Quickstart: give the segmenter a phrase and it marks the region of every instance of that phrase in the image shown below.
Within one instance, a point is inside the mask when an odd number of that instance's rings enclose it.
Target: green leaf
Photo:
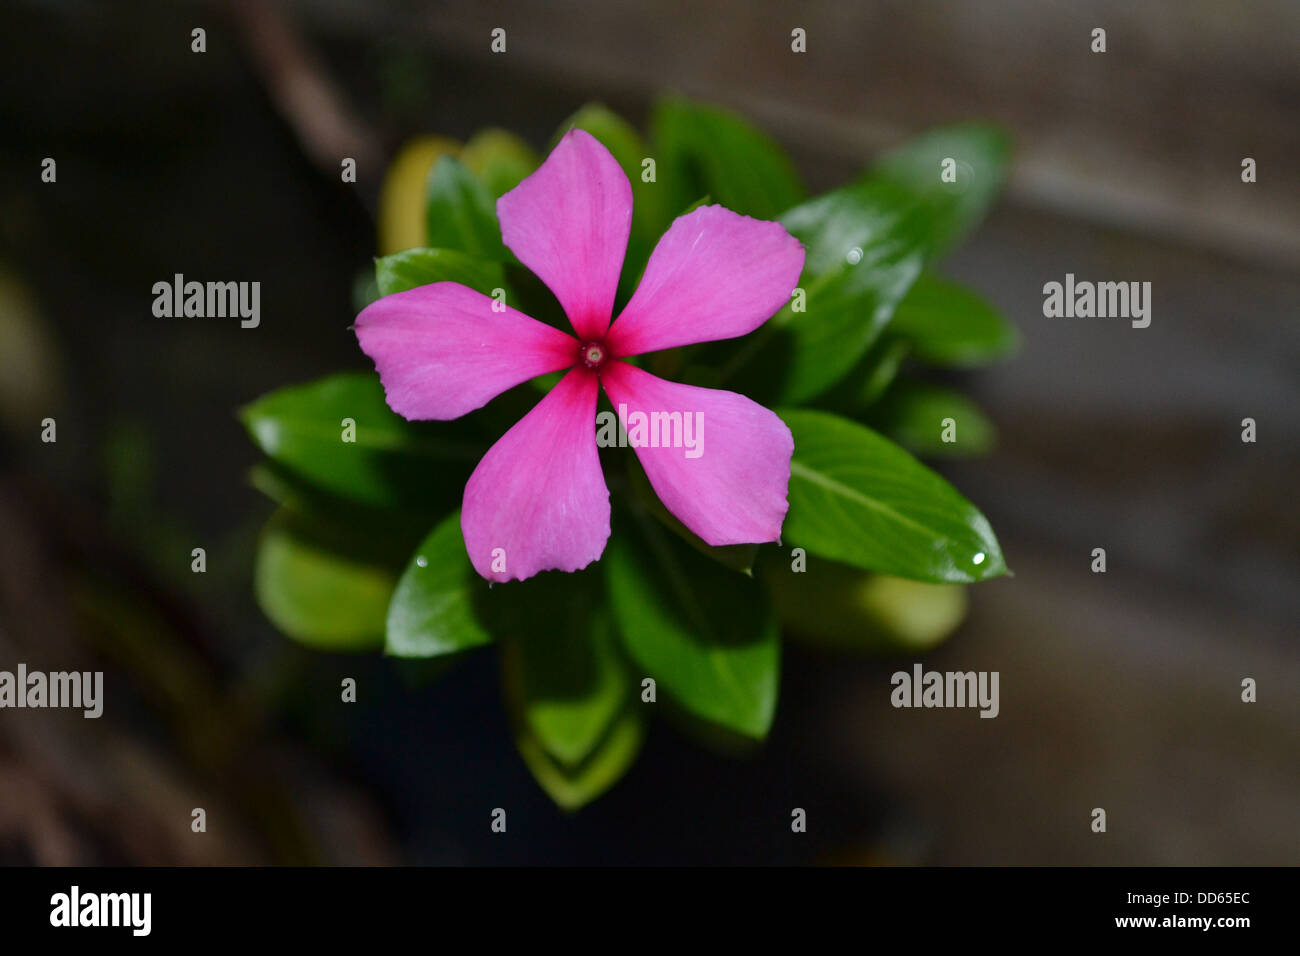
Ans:
[[[422,537],[421,519],[432,517],[421,507],[387,508],[371,506],[330,493],[303,479],[274,461],[261,460],[249,472],[250,483],[278,505],[318,525],[330,525],[363,533],[372,540],[389,542],[392,553],[400,564]]]
[[[492,295],[494,289],[506,287],[502,263],[477,258],[450,249],[416,248],[375,259],[375,278],[380,296],[385,296],[436,282],[449,281],[460,283],[485,295]]]
[[[313,649],[325,651],[360,651],[376,649],[382,644],[386,609],[396,581],[396,573],[385,562],[348,542],[323,533],[317,526],[282,508],[271,518],[260,539],[254,570],[254,589],[257,601],[268,618],[284,633]]]
[[[460,488],[484,450],[484,445],[469,438],[468,426],[461,423],[408,423],[387,407],[378,377],[371,373],[340,373],[303,385],[284,387],[261,398],[241,410],[239,415],[254,443],[273,460],[298,477],[336,495],[372,506],[390,507],[413,503],[425,507]],[[355,423],[355,441],[345,441],[345,418]]]
[[[805,269],[795,296],[779,313],[738,347],[734,345],[723,378],[740,371],[735,380],[740,390],[766,403],[804,403],[825,392],[857,365],[887,324],[899,302],[919,274],[931,225],[915,199],[891,184],[860,184],[822,195],[787,212],[780,220],[806,247]],[[800,312],[799,288],[806,294]]]
[[[636,129],[625,120],[601,104],[593,103],[585,106],[566,121],[556,133],[553,144],[571,128],[583,129],[602,143],[610,152],[628,177],[632,188],[634,204],[630,235],[618,292],[618,303],[626,302],[634,289],[652,249],[669,221],[671,207],[665,203],[664,191],[657,182],[643,182],[643,161],[651,157]]]
[[[691,531],[663,505],[639,462],[634,461],[628,465],[629,485],[646,511],[694,549],[729,568],[747,575],[751,573],[758,550],[758,545],[750,544],[715,546],[709,545]]]
[[[592,103],[584,106],[566,120],[556,132],[552,139],[552,149],[567,131],[573,128],[583,129],[603,144],[618,162],[631,182],[634,193],[639,198],[640,192],[651,192],[646,187],[654,185],[641,182],[642,161],[649,156],[635,127],[600,103]]]
[[[806,194],[792,163],[781,148],[769,137],[733,113],[718,108],[700,105],[679,97],[668,97],[656,103],[651,122],[657,157],[657,179],[667,195],[669,209],[681,209],[698,196],[709,193],[720,204],[741,214],[770,220],[801,201]]]
[[[869,407],[880,399],[894,382],[904,362],[911,352],[909,342],[886,333],[880,338],[853,370],[818,401],[818,406],[833,411],[845,411],[853,418],[865,407]]]
[[[916,454],[954,458],[979,456],[991,450],[996,441],[996,428],[973,401],[963,394],[954,390],[926,383],[903,382],[892,388],[871,412],[868,422]],[[952,441],[943,440],[946,429]],[[944,423],[951,418],[950,430]]]
[[[557,805],[566,810],[577,810],[605,792],[624,776],[637,757],[644,738],[644,719],[636,710],[626,710],[619,717],[609,732],[599,743],[595,751],[577,768],[565,768],[552,758],[538,740],[525,729],[517,734],[516,741],[522,757],[537,781]]]
[[[358,313],[378,299],[381,295],[372,269],[361,269],[354,278],[352,289],[352,305],[353,311]]]
[[[933,259],[969,232],[983,216],[1003,186],[1007,175],[1010,149],[1006,136],[995,127],[981,124],[962,124],[931,130],[882,155],[865,175],[865,179],[891,181],[913,192],[924,201],[933,224],[934,238],[927,251],[927,260]],[[944,182],[941,175],[947,158],[954,161],[955,182]]]
[[[1006,318],[983,298],[959,284],[926,273],[919,278],[896,309],[890,332],[910,343],[914,356],[920,361],[939,366],[973,366],[987,363],[1015,351],[1019,344],[1019,334]]]
[[[507,305],[520,311],[530,317],[559,329],[567,334],[572,334],[573,328],[561,305],[547,286],[533,273],[521,265],[505,263],[505,287],[507,291]]]
[[[679,213],[679,217],[684,216],[696,210],[705,206],[714,204],[712,197],[706,194],[689,205]]]
[[[607,610],[574,603],[568,621],[533,618],[533,626],[527,633],[502,643],[503,681],[509,706],[516,723],[563,769],[576,770],[599,746],[623,711],[632,704],[634,685]]]
[[[761,564],[761,579],[767,586],[786,634],[823,647],[846,651],[913,653],[930,649],[952,633],[965,616],[968,602],[965,585],[920,582],[866,571],[812,556],[801,570],[793,570],[788,559],[774,554]]]
[[[595,566],[570,574],[551,572],[520,582],[511,582],[478,592],[480,609],[501,641],[503,688],[517,744],[533,775],[557,804],[571,810],[595,798],[623,775],[635,757],[642,738],[642,722],[634,696],[635,683],[613,629],[599,569]]]
[[[657,687],[695,715],[756,739],[767,735],[774,713],[779,679],[779,640],[777,622],[760,587],[751,579],[734,573],[683,544],[643,513],[634,518],[625,513],[625,520],[614,531],[602,562],[614,615],[628,652],[639,667],[657,682]]]
[[[539,165],[540,159],[532,148],[515,134],[499,129],[485,129],[475,134],[460,152],[459,158],[469,171],[475,175],[493,198],[498,198],[515,187],[524,178],[532,173]]]
[[[1006,566],[995,536],[986,518],[943,479],[893,443],[865,427],[828,413],[808,410],[788,410],[780,413],[793,432],[795,444],[789,489],[789,510],[782,533],[811,553],[866,569],[922,581],[968,583],[1005,574]]]
[[[476,591],[487,587],[470,564],[463,540],[458,511],[441,521],[416,549],[396,586],[386,612],[385,652],[392,656],[406,658],[425,658],[454,653],[491,642],[492,636],[481,621],[481,613],[475,602]]]
[[[462,252],[477,257],[504,261],[510,256],[502,243],[493,196],[457,158],[443,155],[436,161],[429,174],[426,195],[426,225],[428,246]]]
[[[857,183],[810,200],[780,216],[783,225],[806,245],[807,258],[800,286],[806,293],[806,312],[794,312],[794,300],[734,352],[726,371],[728,377],[739,368],[741,389],[768,402],[805,403],[831,388],[856,366],[891,319],[923,266],[975,225],[1001,187],[1006,175],[1007,145],[1000,133],[986,126],[964,126],[937,130],[887,154]],[[957,181],[947,184],[940,179],[945,158],[956,162]]]

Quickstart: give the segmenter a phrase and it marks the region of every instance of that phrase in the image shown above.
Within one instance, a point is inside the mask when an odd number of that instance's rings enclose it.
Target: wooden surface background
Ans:
[[[0,719],[0,850],[13,860],[183,862],[281,859],[462,861],[871,861],[949,863],[1295,863],[1300,840],[1299,512],[1293,487],[1300,468],[1300,176],[1300,6],[1290,2],[811,2],[722,2],[379,3],[303,0],[268,22],[264,5],[142,4],[122,16],[43,3],[19,4],[0,40],[5,63],[0,255],[35,298],[51,364],[8,408],[59,408],[61,457],[52,461],[20,414],[5,414],[6,481],[0,485],[0,665],[70,647],[112,669],[117,693],[140,702],[87,735],[84,721]],[[431,688],[410,690],[369,669],[389,695],[327,745],[281,714],[235,708],[232,697],[266,701],[269,676],[320,691],[353,664],[315,661],[287,647],[250,605],[247,574],[252,536],[267,507],[242,482],[252,455],[230,411],[262,390],[361,363],[346,333],[351,276],[372,250],[366,211],[379,179],[364,163],[359,197],[320,168],[321,142],[361,143],[379,161],[411,132],[465,135],[490,124],[518,130],[538,146],[581,103],[597,98],[639,120],[665,88],[716,101],[746,113],[791,150],[812,189],[831,187],[905,135],[957,118],[997,119],[1014,134],[1018,153],[1007,196],[980,231],[943,266],[999,304],[1024,334],[1019,356],[962,379],[1002,430],[994,456],[943,470],[991,517],[1016,576],[974,589],[971,620],[926,666],[1001,671],[1002,716],[892,710],[886,663],[788,650],[782,702],[771,744],[743,764],[701,754],[660,726],[629,780],[575,820],[557,818],[524,775],[499,715],[492,664],[470,663]],[[149,284],[176,270],[264,279],[264,323],[255,341],[208,324],[160,328],[147,314]],[[1153,282],[1153,325],[1044,319],[1041,286],[1064,275]],[[157,537],[139,542],[140,516],[226,546],[221,585],[178,594]],[[102,446],[126,424],[154,479],[137,513],[113,497]],[[194,792],[228,809],[228,841],[196,846],[185,833]],[[509,798],[529,822],[509,853],[489,844],[478,811]],[[197,745],[213,715],[238,711],[240,734]],[[174,670],[150,670],[156,652],[119,653],[137,631],[164,650]],[[57,150],[59,191],[36,193],[34,168]],[[810,807],[809,841],[789,844],[789,806]],[[195,682],[197,697],[180,703],[165,693],[177,670]],[[210,24],[207,59],[188,54],[188,30]],[[508,54],[489,53],[489,30],[507,28]],[[808,30],[808,54],[788,52],[792,27]],[[1108,29],[1108,53],[1088,52],[1092,27]],[[1107,548],[1108,574],[1089,573],[1091,549]],[[1258,704],[1238,701],[1244,676],[1259,681]],[[1241,157],[1258,160],[1258,183],[1240,182]],[[1245,416],[1259,421],[1258,444],[1238,440]],[[1097,805],[1110,815],[1105,837],[1087,827]]]

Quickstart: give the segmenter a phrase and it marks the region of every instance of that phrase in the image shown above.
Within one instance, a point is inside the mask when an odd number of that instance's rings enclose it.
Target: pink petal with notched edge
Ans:
[[[493,311],[494,300],[457,283],[440,282],[385,296],[364,309],[353,324],[362,350],[376,363],[390,408],[407,419],[451,420],[480,407],[500,393],[533,377],[572,366],[577,360],[578,344],[571,336],[508,307],[501,311]]]
[[[753,331],[782,307],[797,284],[804,262],[804,248],[779,223],[753,219],[715,205],[703,207],[676,219],[656,245],[633,297],[610,329],[607,341],[616,356],[630,356],[688,344],[738,337]]]
[[[544,570],[577,571],[600,557],[610,533],[609,495],[599,463],[595,434],[595,414],[599,380],[592,372],[582,368],[573,370],[486,453],[465,487],[461,525],[470,561],[481,576],[493,581],[522,580]],[[493,570],[495,549],[504,560],[505,571]]]
[[[496,202],[504,244],[555,293],[578,335],[585,341],[601,338],[609,327],[615,294],[629,236],[633,205],[631,185],[621,167],[604,146],[582,129],[569,130],[539,168]]]
[[[629,421],[634,413],[681,412],[684,429],[687,413],[697,413],[698,433],[689,436],[683,431],[681,445],[690,436],[697,443],[698,457],[688,457],[686,447],[635,447],[635,451],[659,499],[683,524],[711,546],[777,541],[788,508],[787,495],[794,440],[789,429],[777,415],[740,394],[668,382],[619,360],[602,369],[602,382],[629,435],[629,442],[637,440]],[[660,427],[660,442],[668,440]]]

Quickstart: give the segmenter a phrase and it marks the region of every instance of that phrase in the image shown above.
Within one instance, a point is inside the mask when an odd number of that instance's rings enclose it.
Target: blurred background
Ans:
[[[1153,2],[675,2],[213,2],[11,0],[0,24],[0,668],[104,669],[108,707],[97,722],[68,711],[0,711],[0,863],[616,863],[1295,864],[1300,856],[1300,547],[1295,477],[1300,470],[1300,7],[1289,0]],[[740,760],[719,756],[655,722],[640,761],[612,792],[573,816],[558,811],[527,774],[502,712],[494,650],[471,655],[431,684],[380,658],[313,654],[277,633],[254,604],[250,580],[257,534],[273,508],[246,481],[257,455],[234,410],[272,388],[366,365],[351,333],[353,281],[375,252],[375,214],[384,164],[409,136],[506,127],[543,149],[556,126],[584,103],[598,99],[638,123],[665,89],[736,109],[787,147],[814,193],[842,183],[879,151],[935,124],[965,119],[997,120],[1016,138],[1010,188],[985,225],[941,267],[1002,307],[1024,336],[1016,358],[961,379],[1001,429],[992,457],[941,469],[993,522],[1015,575],[971,589],[971,616],[926,667],[1001,671],[1001,716],[890,708],[889,674],[915,659],[880,660],[786,646],[779,713],[768,744]],[[235,320],[155,319],[151,286],[174,275],[262,282],[262,326],[242,331]],[[1153,324],[1043,318],[1041,286],[1070,272],[1081,278],[1152,282]],[[488,831],[492,807],[508,808],[509,837]],[[358,158],[358,184],[340,183],[338,157]],[[359,703],[339,704],[339,680],[358,679]],[[808,833],[790,834],[790,808],[808,810]],[[208,834],[190,833],[190,808],[207,809]],[[41,184],[40,161],[57,157],[58,184]],[[807,30],[807,55],[788,52],[792,28]],[[207,574],[190,573],[190,550],[207,548]],[[492,28],[507,29],[508,53],[489,52]],[[190,29],[207,29],[207,53],[190,53]],[[1091,808],[1107,809],[1108,833],[1090,832]],[[1092,548],[1107,549],[1108,573],[1090,573]],[[1242,418],[1257,419],[1258,443],[1240,442]],[[1240,702],[1242,678],[1258,681],[1258,703]],[[57,444],[39,441],[44,417],[57,418]],[[1109,51],[1090,53],[1090,32],[1105,27]],[[1257,160],[1258,183],[1241,182],[1242,158]]]

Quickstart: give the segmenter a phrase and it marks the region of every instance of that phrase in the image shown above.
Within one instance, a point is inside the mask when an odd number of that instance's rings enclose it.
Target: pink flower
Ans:
[[[439,282],[381,298],[363,311],[354,324],[362,350],[376,363],[390,408],[407,419],[451,420],[480,407],[502,392],[546,372],[571,371],[485,454],[465,487],[461,523],[468,554],[478,573],[490,580],[524,579],[546,569],[577,571],[600,557],[610,534],[610,499],[598,459],[595,422],[600,384],[626,424],[639,412],[695,414],[704,427],[703,453],[689,458],[680,446],[634,448],[658,497],[683,524],[711,546],[776,541],[786,514],[793,436],[777,415],[736,393],[668,382],[621,360],[657,350],[748,334],[786,303],[803,269],[804,249],[780,224],[745,217],[717,205],[697,209],[673,221],[651,255],[638,288],[615,322],[610,321],[634,206],[629,180],[606,148],[582,129],[568,132],[542,165],[496,203],[504,244],[555,293],[577,334],[576,338],[454,282]]]

